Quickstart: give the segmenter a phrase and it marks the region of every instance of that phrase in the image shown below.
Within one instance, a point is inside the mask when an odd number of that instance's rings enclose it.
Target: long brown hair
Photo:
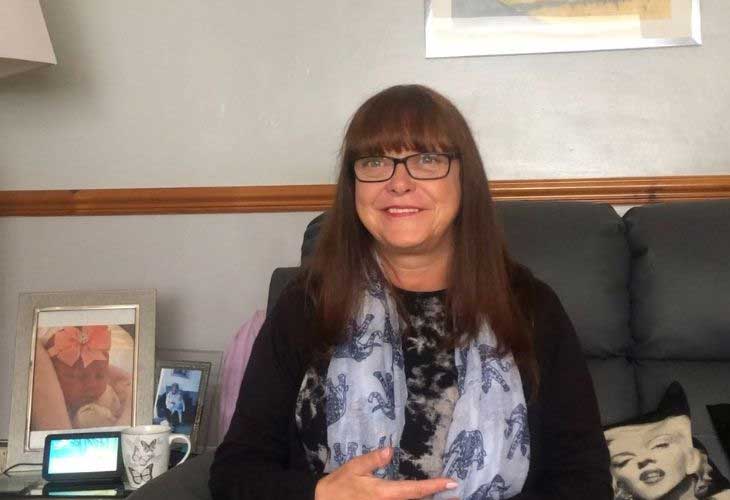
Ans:
[[[307,288],[315,310],[317,340],[328,346],[341,341],[348,320],[357,308],[369,272],[381,272],[373,256],[373,238],[359,219],[355,206],[354,160],[365,155],[377,155],[395,151],[433,151],[455,153],[460,160],[461,206],[454,223],[454,249],[446,295],[446,309],[453,346],[475,338],[483,322],[488,321],[497,338],[501,352],[511,351],[536,388],[537,374],[530,323],[516,293],[513,276],[521,271],[507,255],[502,232],[497,220],[482,161],[468,124],[462,115],[448,99],[431,89],[420,85],[399,85],[384,90],[371,97],[355,112],[347,128],[340,153],[340,164],[334,204],[329,211],[306,271]]]

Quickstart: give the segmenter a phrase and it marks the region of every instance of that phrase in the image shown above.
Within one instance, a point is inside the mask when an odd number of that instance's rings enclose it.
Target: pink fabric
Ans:
[[[243,376],[250,356],[254,341],[265,319],[265,311],[257,310],[251,319],[244,323],[226,350],[224,356],[221,381],[221,388],[219,404],[219,420],[218,424],[219,438],[221,442],[229,427],[236,405]]]

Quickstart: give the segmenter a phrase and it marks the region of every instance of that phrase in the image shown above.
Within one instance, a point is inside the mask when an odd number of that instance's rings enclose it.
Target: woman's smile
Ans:
[[[423,210],[415,207],[393,206],[389,207],[383,210],[390,216],[395,217],[407,217],[419,214]]]

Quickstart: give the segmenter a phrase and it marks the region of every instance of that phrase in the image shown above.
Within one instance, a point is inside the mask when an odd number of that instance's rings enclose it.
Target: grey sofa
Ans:
[[[730,463],[720,446],[705,406],[717,403],[730,403],[730,200],[659,204],[632,208],[621,218],[610,205],[574,202],[506,202],[497,204],[511,253],[556,290],[575,325],[592,374],[604,424],[618,422],[652,410],[671,381],[678,380],[686,389],[692,412],[693,432],[708,449],[710,455],[726,477],[730,472]],[[207,473],[212,457],[210,453],[190,461],[150,483],[135,494],[134,498],[179,495],[184,498],[208,498]],[[269,294],[269,305],[275,301],[283,287],[296,272],[298,268],[280,268],[273,273]],[[321,218],[316,218],[307,229],[302,249],[304,259],[311,250]]]

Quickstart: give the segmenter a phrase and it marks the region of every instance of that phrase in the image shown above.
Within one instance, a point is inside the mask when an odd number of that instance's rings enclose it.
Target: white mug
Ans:
[[[124,429],[121,433],[122,437],[122,453],[128,485],[132,489],[137,489],[148,481],[167,471],[169,466],[170,444],[175,440],[181,440],[187,443],[187,449],[185,454],[178,464],[184,462],[190,454],[191,446],[189,438],[182,434],[172,434],[170,426],[162,425],[142,425]]]

